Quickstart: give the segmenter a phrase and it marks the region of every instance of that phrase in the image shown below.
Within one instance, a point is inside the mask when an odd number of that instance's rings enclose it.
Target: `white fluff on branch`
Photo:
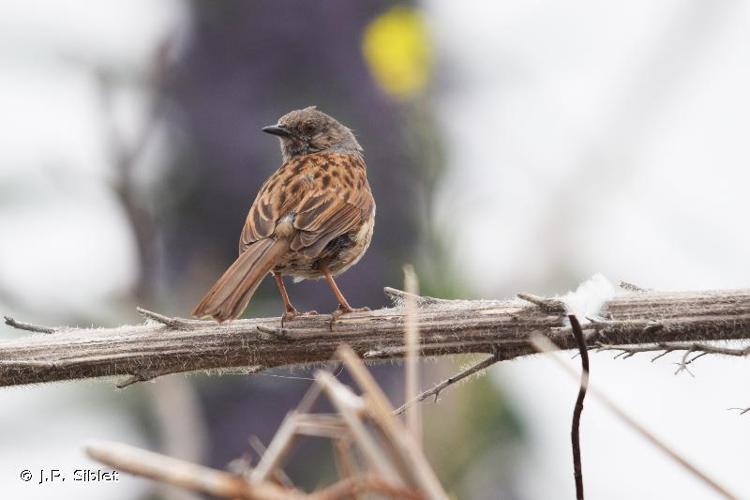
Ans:
[[[569,292],[560,298],[565,304],[569,314],[575,314],[582,324],[590,321],[587,318],[599,316],[605,303],[624,291],[612,283],[605,277],[601,274],[597,273],[586,281],[580,284],[575,291]]]

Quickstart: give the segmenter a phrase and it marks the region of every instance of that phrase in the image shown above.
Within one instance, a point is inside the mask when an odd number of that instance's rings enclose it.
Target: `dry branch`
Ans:
[[[652,352],[658,352],[658,354],[651,359],[654,361],[672,352],[683,351],[687,351],[691,353],[712,354],[718,354],[737,357],[750,356],[750,346],[739,348],[726,347],[708,344],[694,343],[666,342],[661,343],[637,345],[610,345],[601,343],[597,345],[597,350],[604,351],[619,351],[615,358],[627,358],[639,353]]]
[[[258,500],[278,500],[304,498],[300,492],[281,487],[269,482],[251,484],[237,475],[213,469],[127,445],[110,442],[97,442],[85,446],[86,453],[95,460],[124,472],[149,478],[193,491],[209,494],[216,497]]]
[[[307,364],[328,361],[341,343],[347,343],[359,354],[369,359],[403,357],[405,353],[403,335],[407,316],[401,306],[345,315],[329,330],[330,315],[298,318],[280,329],[280,318],[245,319],[221,324],[211,322],[169,317],[141,310],[148,320],[145,324],[106,328],[54,328],[51,334],[32,334],[26,337],[0,342],[0,386],[4,386],[108,376],[128,376],[133,383],[169,373],[243,368],[252,371],[279,366]],[[629,345],[669,342],[704,342],[717,340],[750,338],[750,289],[668,293],[647,291],[618,296],[606,303],[595,321],[584,326],[588,344]],[[420,327],[420,356],[431,356],[470,353],[489,353],[503,360],[534,353],[527,340],[532,333],[542,334],[564,349],[575,348],[575,341],[562,313],[557,312],[560,299],[545,299],[525,294],[525,300],[495,301],[450,300],[423,298],[418,299],[418,323]],[[389,288],[386,293],[402,301],[406,294]]]
[[[239,475],[207,467],[128,445],[111,442],[95,442],[86,446],[85,451],[91,458],[121,471],[196,492],[208,494],[214,497],[253,500],[335,500],[347,498],[359,492],[377,492],[388,498],[394,498],[418,500],[422,498],[411,490],[396,487],[373,475],[360,476],[348,478],[310,494],[306,494],[296,489],[282,486],[266,481],[249,482]]]
[[[431,388],[422,392],[417,396],[408,400],[400,407],[395,410],[393,414],[400,415],[408,408],[433,396],[436,401],[442,391],[448,387],[464,379],[482,371],[498,362],[500,360],[495,354],[462,370],[456,374],[443,380]]]
[[[24,330],[32,332],[41,333],[56,333],[54,328],[37,325],[32,324],[18,321],[8,316],[4,316],[4,320],[7,325],[20,330]]]
[[[389,402],[362,362],[351,349],[342,344],[337,350],[337,357],[355,380],[361,394],[356,393],[327,371],[317,370],[314,382],[297,407],[286,416],[255,469],[250,472],[248,477],[251,484],[264,484],[275,474],[281,473],[286,456],[300,437],[309,435],[331,439],[335,447],[340,480],[336,485],[312,493],[311,497],[316,499],[351,498],[367,490],[375,491],[394,498],[422,498],[434,500],[443,500],[448,498],[414,438],[393,414]],[[309,413],[324,394],[337,413],[333,414]],[[362,468],[358,464],[354,453],[355,447],[363,459]]]
[[[677,352],[684,351],[680,361],[676,363],[678,366],[675,372],[677,374],[683,371],[694,377],[688,366],[700,358],[710,354],[716,354],[728,356],[742,357],[750,355],[750,346],[746,346],[741,348],[734,348],[702,343],[668,342],[661,342],[656,344],[634,345],[618,345],[598,344],[598,350],[605,351],[618,351],[614,358],[627,358],[639,353],[650,352],[660,352],[652,358],[652,362],[667,355],[672,352]]]
[[[331,500],[359,498],[363,493],[376,493],[378,497],[418,500],[448,500],[446,494],[414,438],[393,414],[389,402],[362,362],[351,349],[342,344],[337,350],[337,357],[354,378],[361,394],[357,394],[327,371],[317,370],[315,381],[296,408],[287,415],[267,448],[258,442],[255,448],[260,448],[261,457],[256,467],[252,468],[246,456],[237,460],[231,466],[236,473],[228,473],[123,444],[111,443],[94,443],[85,448],[90,457],[119,470],[217,497],[262,500],[292,499]],[[332,440],[338,455],[340,478],[336,483],[308,494],[296,488],[282,469],[287,455],[302,436],[315,436]],[[338,413],[309,413],[324,394]],[[368,464],[358,464],[355,456],[362,456]],[[281,476],[283,485],[273,481]]]
[[[356,384],[362,392],[366,407],[370,414],[370,418],[376,423],[384,437],[393,447],[393,453],[399,460],[401,467],[411,482],[430,499],[441,500],[448,498],[430,465],[423,454],[417,440],[394,416],[394,410],[386,395],[354,352],[347,345],[342,345],[337,351],[337,357],[343,362]],[[329,379],[335,383],[336,379],[329,375]]]

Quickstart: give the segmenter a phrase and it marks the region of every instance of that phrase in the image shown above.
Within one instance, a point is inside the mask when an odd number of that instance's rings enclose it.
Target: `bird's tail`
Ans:
[[[219,322],[238,317],[243,312],[263,278],[270,272],[277,263],[280,256],[288,250],[289,241],[285,239],[274,240],[269,238],[260,240],[250,245],[224,273],[202,299],[192,312],[193,316],[200,318],[207,317],[212,317]]]

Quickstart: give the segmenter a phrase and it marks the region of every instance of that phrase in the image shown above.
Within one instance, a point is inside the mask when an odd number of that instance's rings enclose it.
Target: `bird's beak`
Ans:
[[[262,131],[267,133],[273,135],[286,138],[286,137],[290,137],[293,135],[290,130],[282,126],[275,125],[271,126],[262,127]]]

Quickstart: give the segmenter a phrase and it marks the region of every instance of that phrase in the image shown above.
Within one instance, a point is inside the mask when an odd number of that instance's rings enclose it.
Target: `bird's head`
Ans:
[[[282,155],[285,162],[293,157],[323,151],[329,151],[347,154],[361,153],[362,149],[351,130],[330,116],[318,110],[314,106],[292,111],[281,117],[276,125],[264,127],[262,131],[280,137]]]

